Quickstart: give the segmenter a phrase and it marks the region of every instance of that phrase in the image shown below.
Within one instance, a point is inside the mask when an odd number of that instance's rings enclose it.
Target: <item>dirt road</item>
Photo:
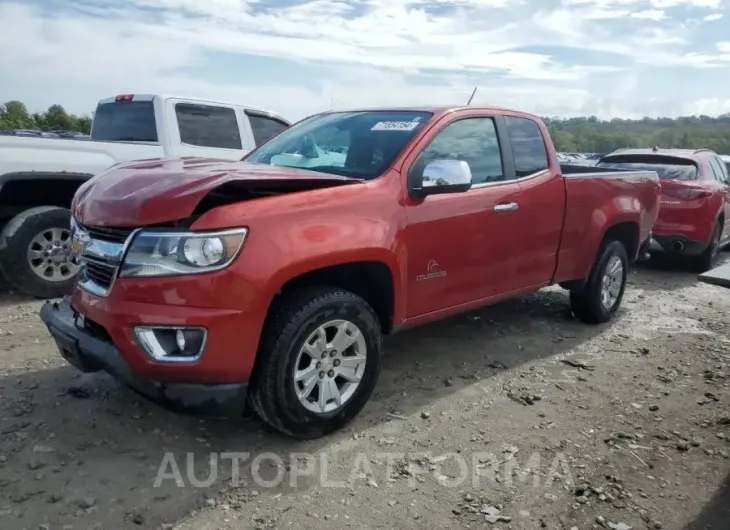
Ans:
[[[197,530],[264,528],[406,528],[579,529],[700,528],[730,520],[730,501],[713,498],[730,476],[730,291],[696,283],[693,275],[656,266],[633,269],[621,316],[609,326],[589,327],[570,319],[565,292],[556,289],[404,333],[387,340],[385,366],[373,400],[348,430],[314,442],[298,443],[271,433],[258,423],[229,424],[173,414],[155,407],[101,374],[81,376],[61,360],[36,314],[41,304],[4,297],[0,315],[0,528],[33,530],[159,528]]]

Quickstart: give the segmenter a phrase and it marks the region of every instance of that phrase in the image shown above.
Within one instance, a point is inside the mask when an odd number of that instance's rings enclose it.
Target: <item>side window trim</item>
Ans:
[[[502,159],[504,178],[503,182],[513,182],[519,180],[516,173],[515,162],[513,154],[512,145],[510,141],[504,115],[495,115],[494,117],[500,149]]]
[[[461,116],[443,123],[433,134],[426,145],[423,146],[415,156],[408,170],[408,174],[412,171],[421,154],[428,148],[437,136],[449,126],[460,121],[471,119],[491,119],[494,124],[500,155],[502,166],[502,170],[504,179],[499,181],[474,184],[469,191],[483,188],[516,182],[514,166],[514,161],[509,155],[511,147],[505,140],[506,128],[503,119],[501,115],[485,114],[475,114],[473,115]]]
[[[182,100],[173,102],[173,110],[181,145],[201,149],[219,149],[231,151],[241,151],[244,149],[243,144],[244,139],[241,135],[241,130],[238,115],[235,108],[225,105],[213,105],[205,103],[190,102]],[[240,147],[236,148],[198,145],[187,142],[184,141],[179,117],[177,113],[178,106],[183,105],[202,107],[207,107],[217,109],[227,109],[232,111],[236,122],[236,130],[238,131]]]
[[[244,113],[248,116],[253,116],[272,120],[279,123],[287,128],[291,126],[288,124],[285,121],[278,117],[265,112],[257,111],[249,109],[244,109]]]

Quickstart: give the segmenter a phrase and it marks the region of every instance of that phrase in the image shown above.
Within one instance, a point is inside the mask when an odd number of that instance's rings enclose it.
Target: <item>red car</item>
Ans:
[[[699,273],[713,268],[720,249],[730,243],[730,179],[727,166],[715,152],[707,149],[690,150],[678,149],[626,149],[617,151],[604,157],[597,163],[598,167],[621,169],[646,170],[656,171],[661,178],[662,192],[660,210],[654,229],[649,252],[687,258]]]
[[[73,199],[74,243],[83,264],[72,299],[44,306],[40,313],[68,362],[84,371],[104,370],[156,401],[221,415],[238,415],[248,406],[279,431],[299,437],[316,437],[344,425],[362,409],[376,386],[383,346],[383,335],[558,284],[569,290],[574,316],[590,323],[607,322],[620,307],[629,266],[649,239],[659,208],[660,186],[656,171],[603,171],[599,179],[585,167],[561,168],[545,124],[534,115],[494,108],[449,107],[335,112],[312,116],[286,129],[235,163],[209,159],[142,161],[116,166],[84,184]]]

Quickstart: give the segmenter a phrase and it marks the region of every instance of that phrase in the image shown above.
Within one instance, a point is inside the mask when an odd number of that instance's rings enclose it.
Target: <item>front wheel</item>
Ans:
[[[628,260],[626,248],[620,241],[606,241],[601,247],[598,257],[582,290],[574,290],[570,292],[571,308],[575,316],[582,321],[591,324],[607,322],[619,308],[625,290],[628,268]]]
[[[382,349],[382,333],[376,313],[362,298],[350,292],[332,288],[310,288],[286,295],[275,303],[262,336],[250,396],[251,405],[261,419],[282,433],[298,438],[307,439],[320,437],[344,426],[360,412],[370,398],[378,379]]]
[[[70,227],[71,217],[69,210],[59,207],[41,206],[26,210],[9,221],[0,234],[0,271],[7,282],[16,289],[27,295],[39,298],[57,298],[69,293],[72,289],[79,269],[72,252]]]

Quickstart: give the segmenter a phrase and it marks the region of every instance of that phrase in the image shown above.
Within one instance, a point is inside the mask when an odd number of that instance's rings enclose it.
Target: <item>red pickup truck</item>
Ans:
[[[344,425],[362,410],[377,383],[385,334],[558,284],[569,290],[573,313],[588,324],[608,321],[621,305],[629,265],[646,250],[658,211],[660,188],[657,173],[560,166],[547,129],[537,116],[496,108],[461,107],[363,110],[323,113],[304,119],[258,147],[238,163],[196,158],[139,161],[116,166],[83,184],[73,199],[73,243],[82,265],[72,297],[42,307],[41,316],[68,362],[84,371],[104,370],[156,402],[221,416],[236,416],[251,410],[282,433],[301,438],[319,437]]]

